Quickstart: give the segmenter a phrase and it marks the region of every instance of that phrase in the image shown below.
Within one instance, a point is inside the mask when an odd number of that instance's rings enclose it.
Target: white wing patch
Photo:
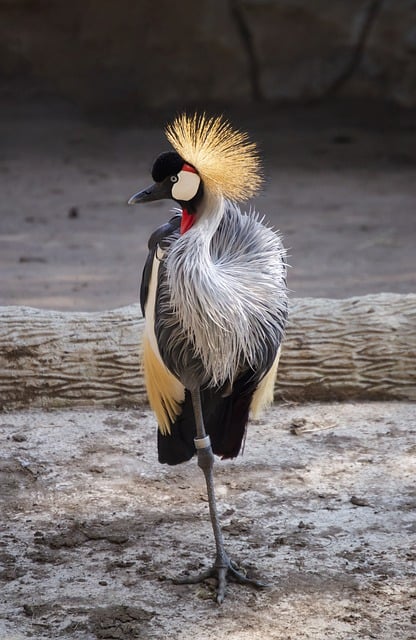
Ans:
[[[187,171],[180,171],[178,174],[178,181],[173,185],[172,190],[172,195],[174,199],[181,201],[189,201],[193,199],[197,193],[200,183],[200,179],[199,175],[193,172]]]
[[[156,415],[160,432],[165,435],[170,433],[170,425],[182,411],[181,404],[184,400],[185,390],[183,386],[170,372],[163,363],[160,355],[154,330],[154,315],[158,274],[161,256],[163,257],[163,253],[158,245],[153,263],[146,306],[146,316],[143,343],[144,370],[145,384],[150,405]]]

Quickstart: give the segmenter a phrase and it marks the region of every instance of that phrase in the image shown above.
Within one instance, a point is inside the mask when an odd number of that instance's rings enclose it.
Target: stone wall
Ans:
[[[390,100],[405,106],[416,106],[416,0],[223,0],[182,0],[178,2],[140,0],[0,0],[0,78],[4,87],[11,86],[17,80],[44,91],[66,96],[84,106],[126,105],[145,108],[217,101],[232,103],[246,103],[257,100],[274,102],[315,100],[334,95],[369,97]]]

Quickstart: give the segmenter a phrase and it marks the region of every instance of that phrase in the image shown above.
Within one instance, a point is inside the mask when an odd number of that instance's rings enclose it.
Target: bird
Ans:
[[[133,195],[127,203],[133,205],[164,199],[171,199],[177,204],[169,221],[154,231],[148,242],[149,253],[144,266],[140,290],[140,302],[145,321],[143,336],[144,377],[149,401],[158,421],[157,442],[159,462],[175,466],[196,456],[198,465],[204,474],[216,551],[213,565],[201,574],[177,579],[177,583],[198,583],[210,577],[216,577],[215,599],[219,605],[223,602],[229,580],[260,588],[267,585],[246,575],[227,553],[221,528],[214,487],[214,458],[229,459],[237,457],[244,443],[249,415],[257,416],[263,407],[272,402],[275,379],[288,315],[286,253],[280,235],[269,226],[255,209],[241,210],[241,204],[254,196],[263,185],[263,170],[258,147],[244,131],[234,128],[224,116],[185,112],[179,114],[164,130],[172,148],[158,155],[151,169],[153,184]]]

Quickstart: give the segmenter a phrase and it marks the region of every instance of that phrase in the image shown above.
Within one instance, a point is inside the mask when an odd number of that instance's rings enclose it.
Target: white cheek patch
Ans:
[[[174,199],[182,201],[190,201],[197,193],[200,183],[200,178],[198,174],[188,171],[180,171],[178,174],[178,181],[173,184],[172,191],[172,195]]]

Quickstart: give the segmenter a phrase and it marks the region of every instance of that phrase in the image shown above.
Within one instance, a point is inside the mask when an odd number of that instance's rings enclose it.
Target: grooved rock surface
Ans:
[[[173,4],[164,0],[156,4],[147,0],[140,2],[100,0],[61,2],[44,1],[40,3],[0,0],[0,77],[12,84],[17,79],[37,91],[53,92],[70,97],[76,102],[91,107],[127,106],[141,108],[218,101],[239,104],[253,100],[275,101],[316,99],[341,90],[348,94],[389,99],[408,106],[416,105],[416,34],[416,4],[413,0],[318,0],[312,3],[304,0],[203,0],[197,3],[187,0]]]
[[[143,327],[138,304],[120,309],[98,313],[67,313],[15,307],[0,308],[0,410],[39,406],[45,408],[94,404],[98,406],[130,406],[146,403],[140,349],[140,338]],[[277,397],[287,400],[405,399],[416,400],[416,295],[379,294],[343,300],[299,299],[290,301],[287,336],[284,342],[275,391]]]

